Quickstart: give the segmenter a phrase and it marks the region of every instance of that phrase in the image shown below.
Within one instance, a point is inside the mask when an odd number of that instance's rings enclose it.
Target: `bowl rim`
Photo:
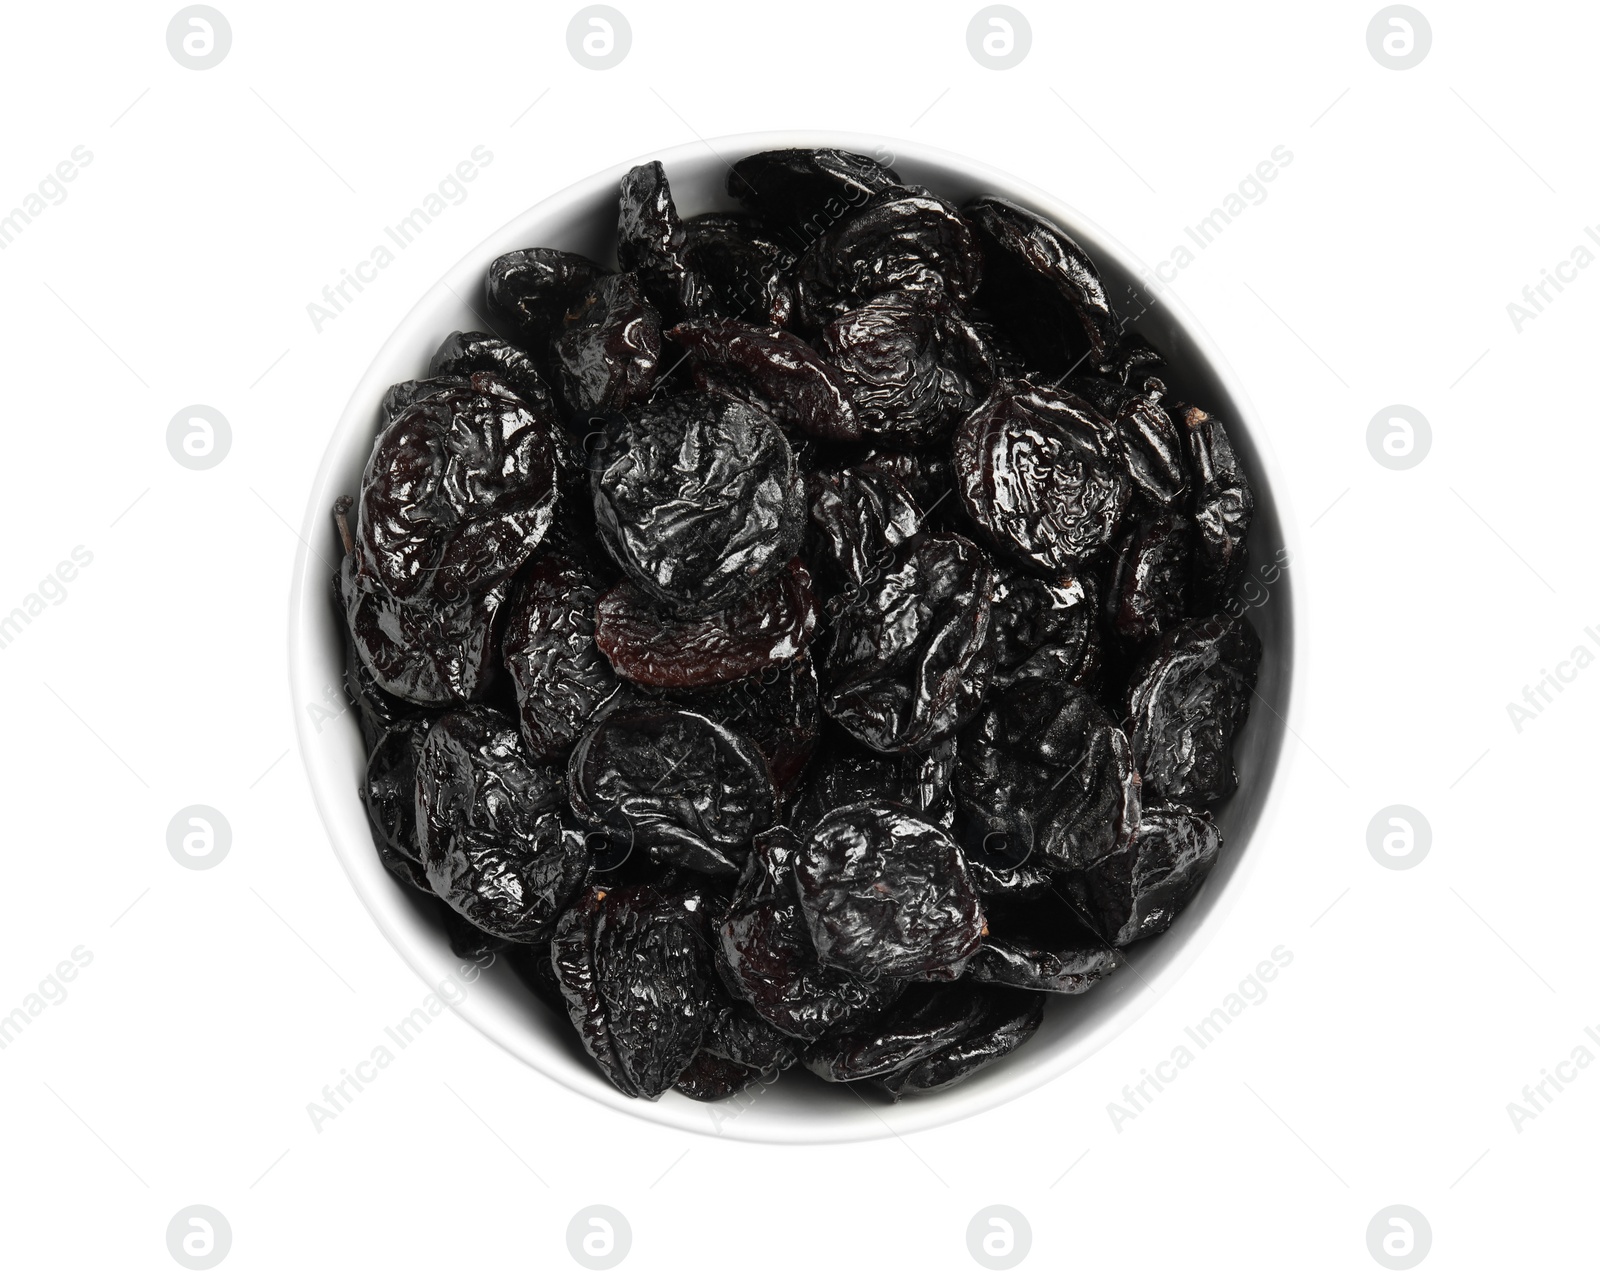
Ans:
[[[462,293],[452,286],[475,278],[496,254],[534,242],[524,229],[614,191],[622,175],[633,165],[658,159],[667,170],[728,164],[723,157],[789,147],[835,147],[869,154],[887,148],[896,162],[956,170],[974,182],[1050,217],[1085,244],[1103,275],[1107,259],[1170,316],[1227,399],[1229,432],[1243,432],[1259,497],[1265,490],[1291,563],[1298,525],[1270,436],[1233,369],[1197,319],[1171,290],[1152,285],[1150,271],[1137,256],[1076,208],[1029,182],[965,155],[890,135],[823,129],[786,129],[720,136],[649,152],[581,179],[533,204],[469,249],[409,309],[373,356],[339,415],[311,484],[289,589],[288,660],[295,742],[323,828],[355,893],[381,932],[423,982],[436,991],[458,966],[436,936],[424,941],[415,913],[380,903],[371,882],[388,879],[374,851],[359,800],[314,762],[321,725],[306,709],[328,703],[329,677],[315,656],[330,613],[328,580],[313,544],[330,536],[329,512],[341,441],[355,428],[370,428],[397,350],[410,347],[425,319]],[[473,997],[445,998],[455,1013],[509,1053],[566,1088],[618,1111],[693,1134],[771,1143],[833,1143],[899,1136],[976,1116],[1051,1082],[1106,1047],[1158,1003],[1209,945],[1244,891],[1283,805],[1302,711],[1297,682],[1305,665],[1306,639],[1296,600],[1301,572],[1275,587],[1282,626],[1282,691],[1273,710],[1282,721],[1254,822],[1221,888],[1209,899],[1198,923],[1144,985],[1082,1035],[1028,1068],[977,1089],[964,1085],[894,1106],[892,1124],[877,1107],[865,1107],[852,1120],[778,1127],[705,1118],[708,1106],[691,1101],[644,1103],[616,1092],[594,1069],[552,1056],[552,1042],[530,1052],[518,1049]],[[361,837],[349,836],[351,805],[359,818]],[[335,676],[331,688],[342,698],[342,682]]]

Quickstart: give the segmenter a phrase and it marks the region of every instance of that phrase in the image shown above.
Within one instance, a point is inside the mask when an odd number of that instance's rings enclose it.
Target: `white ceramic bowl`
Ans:
[[[654,1104],[626,1098],[609,1085],[583,1054],[571,1027],[538,1002],[501,961],[468,986],[455,1010],[495,1042],[574,1092],[641,1118],[707,1134],[770,1142],[840,1142],[929,1128],[992,1108],[1059,1076],[1103,1046],[1153,1005],[1216,932],[1243,887],[1247,867],[1267,850],[1276,777],[1284,765],[1296,642],[1290,586],[1283,575],[1250,615],[1264,643],[1258,702],[1235,748],[1241,787],[1220,814],[1225,847],[1206,884],[1168,932],[1133,949],[1129,963],[1084,996],[1052,998],[1042,1028],[1022,1049],[951,1090],[883,1107],[796,1069],[760,1093],[712,1106],[669,1093]],[[484,271],[496,256],[522,246],[555,246],[612,263],[618,184],[627,162],[553,195],[503,227],[459,262],[408,314],[366,371],[340,418],[313,484],[292,586],[289,657],[300,749],[333,848],[378,926],[420,976],[436,987],[460,968],[436,923],[385,871],[376,855],[357,790],[365,762],[355,713],[330,722],[306,711],[340,685],[343,653],[326,564],[339,561],[329,512],[336,496],[355,493],[372,443],[380,398],[391,383],[424,375],[431,353],[449,332],[487,327],[480,313]],[[719,139],[659,153],[681,213],[688,215],[734,207],[724,191],[725,157],[789,146],[836,146],[889,159],[903,177],[959,203],[979,193],[997,193],[1052,218],[1072,233],[1095,260],[1120,311],[1167,355],[1182,392],[1223,419],[1256,487],[1253,561],[1268,562],[1286,545],[1283,488],[1262,428],[1223,360],[1193,319],[1169,299],[1150,295],[1130,254],[1074,210],[1042,191],[971,160],[909,143],[847,134],[773,133]]]

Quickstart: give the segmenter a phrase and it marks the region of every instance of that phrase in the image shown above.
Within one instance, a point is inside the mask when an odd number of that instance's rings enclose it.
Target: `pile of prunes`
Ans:
[[[345,682],[368,746],[363,796],[383,864],[411,890],[434,899],[460,955],[505,954],[532,989],[567,1016],[601,1072],[628,1096],[723,1099],[798,1063],[829,1082],[868,1082],[894,1098],[952,1086],[1027,1041],[1052,995],[1079,995],[1124,962],[1127,948],[1167,928],[1216,863],[1221,840],[1211,809],[1236,789],[1232,744],[1249,711],[1262,646],[1233,596],[1246,565],[1253,492],[1220,420],[1174,395],[1162,356],[1118,320],[1092,261],[1059,225],[990,195],[958,207],[868,157],[827,149],[756,153],[731,166],[726,188],[743,211],[680,217],[660,163],[636,166],[621,181],[615,269],[569,251],[528,247],[491,263],[482,302],[496,332],[452,332],[421,379],[390,387],[358,495],[334,510],[345,552],[335,589],[350,648]]]

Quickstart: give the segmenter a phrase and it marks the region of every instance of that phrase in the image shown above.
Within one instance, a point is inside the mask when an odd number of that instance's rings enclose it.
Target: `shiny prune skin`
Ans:
[[[621,180],[617,234],[617,256],[622,270],[636,274],[642,291],[669,324],[699,310],[694,285],[686,259],[686,237],[683,224],[677,213],[664,169],[659,162],[653,161],[630,169]]]
[[[1150,799],[1204,806],[1229,797],[1238,785],[1232,757],[1233,741],[1249,714],[1263,648],[1248,618],[1220,614],[1186,623],[1169,632],[1135,672],[1129,688],[1128,711],[1132,749]]]
[[[870,199],[858,212],[833,225],[803,252],[795,266],[797,318],[809,330],[815,330],[879,294],[894,291],[941,293],[959,307],[973,300],[982,278],[983,255],[971,227],[946,200],[917,187],[888,188]]]
[[[749,737],[768,762],[781,799],[791,794],[812,756],[822,725],[817,676],[811,659],[804,657],[764,669],[759,674],[709,687],[668,693],[682,706]]]
[[[992,594],[991,627],[994,668],[991,684],[1000,690],[1027,679],[1072,680],[1080,673],[1090,643],[1097,610],[1098,593],[1091,576],[1067,576],[1047,581],[1015,567],[998,567]]]
[[[987,541],[997,549],[1047,574],[1070,573],[1104,548],[1118,530],[1133,489],[1117,434],[1091,404],[1068,391],[1020,383],[1000,386],[957,427],[953,454],[964,509]]]
[[[1136,833],[1142,799],[1140,774],[1135,770],[1128,738],[1086,691],[1068,684],[1030,680],[1019,682],[994,698],[962,737],[955,782],[964,845],[1003,864],[1036,858],[1053,870],[1082,870],[1130,844]]]
[[[964,537],[922,535],[899,547],[881,576],[839,611],[824,664],[824,711],[866,746],[884,753],[926,748],[959,729],[979,709],[993,664],[988,635],[994,569],[985,554]]]
[[[1093,262],[1066,230],[1038,214],[997,196],[982,196],[962,210],[983,244],[986,286],[977,298],[1025,349],[1033,367],[1051,378],[1067,373],[1087,355],[1097,364],[1109,359],[1121,333],[1121,325],[1112,308]]]
[[[1208,813],[1174,803],[1144,807],[1134,844],[1081,875],[1066,879],[1074,902],[1111,944],[1120,948],[1164,932],[1199,889],[1218,859],[1222,838],[1214,819]]]
[[[614,1086],[632,1097],[655,1099],[674,1085],[699,1050],[713,1015],[704,897],[695,893],[648,886],[605,887],[590,885],[561,917],[551,941],[552,963],[571,1018],[589,1054]]]
[[[981,986],[963,981],[952,984],[912,984],[882,1018],[868,1026],[826,1037],[805,1047],[803,1059],[807,1069],[829,1082],[849,1083],[907,1069],[926,1058],[946,1050],[971,1035],[985,1019],[989,1003],[987,992]]]
[[[422,863],[435,893],[479,929],[506,940],[528,944],[541,940],[590,872],[591,859],[581,833],[562,824],[563,777],[558,769],[538,765],[527,755],[514,721],[485,706],[476,705],[438,717],[424,739],[416,759],[416,831]]]
[[[712,213],[684,219],[684,257],[693,285],[695,315],[782,327],[790,321],[794,307],[793,289],[785,274],[793,254],[763,234],[751,219],[732,214]]]
[[[567,784],[571,809],[586,826],[606,834],[613,845],[716,878],[737,878],[747,856],[751,837],[771,826],[776,819],[776,792],[768,764],[753,742],[741,733],[698,714],[669,706],[619,705],[594,724],[578,741],[568,761]]]
[[[984,925],[983,908],[956,843],[942,830],[898,806],[879,802],[838,808],[813,827],[794,854],[793,875],[802,914],[820,961],[864,978],[953,979],[978,946]]]
[[[595,644],[595,607],[602,590],[594,574],[569,558],[548,554],[537,560],[518,578],[516,599],[507,620],[502,643],[503,661],[516,695],[523,740],[536,761],[557,762],[617,693],[620,682]]]
[[[950,788],[958,754],[953,736],[934,746],[926,753],[883,754],[870,750],[836,727],[830,732],[805,778],[787,821],[797,829],[807,832],[836,808],[872,801],[895,802],[928,822],[948,830],[955,814]]]
[[[896,999],[904,985],[897,979],[869,980],[821,963],[813,949],[795,891],[791,867],[802,843],[794,832],[778,825],[756,838],[748,862],[728,908],[717,924],[718,968],[729,991],[749,1004],[758,1016],[785,1035],[807,1041],[873,1021]]]
[[[730,168],[726,184],[728,193],[786,236],[795,252],[802,252],[822,235],[827,228],[868,203],[876,195],[901,185],[895,170],[865,155],[828,148],[812,149],[795,148],[756,153],[741,159]]]
[[[384,866],[401,882],[425,894],[434,893],[424,870],[417,840],[415,791],[416,785],[416,760],[433,720],[429,715],[418,715],[398,721],[383,731],[370,750],[362,782],[361,795],[375,843]]]
[[[352,643],[376,685],[390,695],[414,705],[436,707],[448,706],[480,697],[494,680],[496,618],[510,585],[497,585],[485,594],[453,602],[409,603],[392,595],[372,574],[361,569],[359,545],[342,563],[338,587]]]
[[[817,611],[809,574],[800,559],[794,559],[782,573],[721,611],[700,617],[680,617],[664,610],[629,580],[621,583],[600,597],[596,605],[595,642],[619,675],[639,685],[677,689],[698,688],[745,678],[804,655],[816,627]]]
[[[525,350],[542,366],[548,363],[551,342],[560,330],[565,315],[605,276],[613,272],[584,256],[549,248],[528,248],[506,253],[491,263],[486,276],[485,298],[490,315],[515,336]]]
[[[1201,591],[1213,605],[1223,605],[1244,572],[1248,559],[1248,537],[1254,513],[1254,493],[1220,420],[1194,406],[1181,406],[1174,411],[1184,431],[1185,450],[1193,492],[1193,515],[1198,535],[1197,576]]]
[[[795,1042],[758,1017],[748,1004],[735,998],[715,979],[710,984],[712,1013],[700,1048],[673,1088],[696,1101],[713,1102],[726,1098],[759,1082],[770,1084],[782,1072],[797,1063]]]
[[[846,442],[860,439],[863,432],[848,390],[839,372],[798,336],[773,327],[757,327],[718,318],[689,320],[668,330],[667,339],[686,353],[698,389],[742,401],[773,419],[787,434]]]
[[[539,367],[527,352],[489,333],[455,331],[443,341],[431,359],[429,369],[430,378],[468,377],[475,372],[489,374],[507,385],[541,416],[552,419],[559,413],[555,398]]]
[[[895,551],[922,531],[923,515],[909,492],[898,479],[887,473],[857,467],[840,470],[817,470],[807,476],[807,494],[810,525],[806,549],[825,600],[847,593],[838,606],[863,595],[895,561]]]
[[[1070,387],[1110,422],[1121,440],[1129,474],[1142,496],[1160,509],[1174,505],[1190,488],[1189,476],[1180,430],[1162,403],[1166,386],[1158,378],[1147,378],[1139,390],[1100,378],[1075,378]]]
[[[920,447],[938,446],[996,383],[994,359],[976,330],[939,291],[881,293],[828,322],[818,339],[821,352],[837,371],[852,402],[863,437]]]
[[[1016,1050],[1036,1032],[1043,1019],[1047,994],[996,987],[990,995],[989,1008],[982,1021],[966,1038],[923,1059],[908,1068],[875,1078],[873,1083],[893,1099],[947,1089]]]
[[[1057,894],[1037,903],[1001,908],[992,906],[988,913],[989,931],[979,949],[966,966],[965,978],[981,983],[1065,995],[1080,995],[1122,964],[1123,958],[1113,945],[1115,932],[1101,933],[1096,915],[1086,910],[1076,911]]]
[[[1181,515],[1165,514],[1138,520],[1121,538],[1109,577],[1105,604],[1107,624],[1124,640],[1137,646],[1159,637],[1188,612],[1195,555],[1193,523]]]
[[[465,389],[447,389],[411,404],[377,438],[363,475],[356,530],[362,565],[396,600],[450,604],[481,597],[507,580],[533,552],[553,519],[557,500],[557,459],[552,433],[562,427],[538,413],[503,382],[488,374],[474,373]]]
[[[628,273],[602,276],[572,305],[553,340],[551,357],[556,385],[570,415],[580,418],[608,410],[621,410],[647,400],[655,386],[662,355],[662,326],[655,308],[645,299],[636,276]]]
[[[728,606],[780,572],[798,550],[805,523],[804,493],[792,452],[780,429],[769,417],[741,402],[709,395],[690,394],[656,402],[605,419],[592,476],[595,519],[601,541],[629,580],[663,605],[687,615],[705,615]]]

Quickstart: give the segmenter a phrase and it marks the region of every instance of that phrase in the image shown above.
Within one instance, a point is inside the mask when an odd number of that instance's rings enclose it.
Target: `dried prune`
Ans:
[[[416,759],[416,832],[423,865],[434,891],[481,931],[515,942],[535,942],[548,935],[550,926],[585,880],[591,861],[581,833],[564,826],[558,812],[563,794],[561,771],[534,763],[524,749],[515,722],[485,706],[476,705],[438,717],[426,735]]]
[[[1137,830],[1141,801],[1141,783],[1126,736],[1087,692],[1068,684],[1032,680],[1016,683],[992,699],[962,738],[955,778],[956,799],[961,812],[964,844],[1002,862],[1037,857],[1057,870],[1086,869],[1131,842]]]
[[[362,783],[362,799],[381,860],[395,877],[417,890],[429,894],[434,893],[424,870],[416,832],[416,759],[433,720],[428,715],[419,715],[396,722],[382,733],[370,751]]]
[[[776,328],[754,327],[724,319],[702,319],[682,322],[667,332],[667,338],[686,351],[698,389],[742,401],[773,419],[786,432],[835,441],[855,441],[863,434],[850,395],[839,373],[798,336]]]
[[[984,249],[986,286],[978,299],[1021,344],[1036,368],[1051,377],[1071,370],[1088,354],[1098,363],[1108,360],[1121,333],[1121,325],[1110,304],[1094,263],[1067,232],[1047,218],[999,197],[984,196],[965,206],[966,217],[976,229]]]
[[[704,688],[674,693],[673,698],[684,707],[749,736],[768,762],[781,797],[792,791],[813,753],[821,725],[818,683],[812,661],[805,657],[765,669],[757,675]]]
[[[1185,446],[1194,488],[1193,514],[1198,534],[1198,578],[1210,601],[1219,606],[1242,575],[1248,561],[1248,536],[1254,512],[1254,494],[1221,422],[1199,408],[1188,406],[1175,410],[1184,430]]]
[[[749,860],[728,909],[718,924],[718,967],[731,993],[749,1003],[757,1015],[784,1034],[807,1041],[872,1021],[895,1000],[904,985],[898,979],[865,979],[819,962],[798,905],[791,871],[801,842],[791,830],[778,826],[755,839]]]
[[[691,313],[780,327],[788,323],[794,308],[793,290],[784,273],[793,255],[761,233],[749,218],[729,214],[711,213],[685,219],[683,255],[693,287],[694,299]]]
[[[447,337],[432,357],[429,372],[431,378],[467,377],[476,372],[490,374],[508,386],[539,414],[553,420],[558,412],[554,396],[539,368],[527,352],[488,333],[456,331]]]
[[[893,187],[873,196],[857,213],[832,226],[800,256],[795,268],[797,315],[807,327],[814,330],[881,293],[894,291],[941,292],[960,307],[973,299],[982,278],[983,256],[971,227],[948,202],[930,192],[912,187]]]
[[[1043,1019],[1046,994],[995,987],[990,999],[988,1012],[970,1035],[903,1070],[875,1078],[873,1082],[895,1100],[911,1095],[946,1089],[1015,1050],[1036,1032]]]
[[[780,572],[798,550],[804,527],[804,491],[787,440],[768,416],[736,400],[697,394],[663,400],[605,420],[600,461],[593,474],[595,516],[601,540],[631,581],[664,605],[691,614],[707,614],[725,607]]]
[[[735,999],[716,981],[709,981],[713,1012],[700,1048],[675,1085],[677,1091],[699,1101],[710,1102],[726,1098],[761,1080],[769,1083],[798,1060],[793,1041],[756,1015],[747,1003]]]
[[[823,354],[833,364],[854,405],[859,428],[866,437],[925,447],[936,445],[981,401],[997,379],[993,358],[978,332],[939,291],[909,292],[883,292],[828,322],[818,341]]]
[[[1079,876],[1067,879],[1075,901],[1112,944],[1122,947],[1165,931],[1198,890],[1218,858],[1222,838],[1214,820],[1205,812],[1174,804],[1144,807],[1135,843]]]
[[[756,153],[737,161],[729,170],[726,190],[769,224],[783,229],[797,253],[819,238],[827,228],[880,193],[901,185],[895,170],[867,156],[842,150],[793,148]]]
[[[1105,606],[1109,625],[1123,638],[1136,645],[1157,637],[1188,612],[1194,554],[1194,525],[1181,515],[1163,515],[1136,522],[1122,538],[1109,579]]]
[[[820,470],[808,475],[807,488],[811,529],[807,550],[827,598],[846,590],[850,599],[861,597],[895,561],[895,550],[921,532],[923,516],[906,488],[893,475],[861,469]]]
[[[693,688],[741,679],[803,655],[818,621],[808,572],[798,558],[776,577],[723,610],[707,616],[679,618],[663,610],[644,592],[627,580],[601,596],[597,603],[594,640],[618,674],[635,683],[664,688]]]
[[[1161,403],[1166,388],[1158,378],[1146,378],[1140,391],[1098,378],[1079,378],[1072,381],[1072,389],[1093,405],[1114,427],[1121,439],[1129,475],[1146,498],[1161,508],[1174,503],[1190,487],[1179,430]]]
[[[552,962],[573,1023],[589,1053],[614,1086],[630,1096],[655,1099],[675,1084],[698,1051],[712,1017],[704,900],[699,894],[664,891],[654,886],[589,887],[560,919],[551,942]]]
[[[1048,899],[1045,907],[1035,904],[1018,911],[989,913],[989,932],[965,969],[965,978],[983,983],[1061,994],[1081,994],[1123,963],[1121,955],[1109,942],[1066,907],[1059,896]]]
[[[699,310],[695,289],[685,257],[686,238],[662,164],[653,161],[630,169],[621,182],[617,236],[617,258],[622,270],[636,274],[644,294],[669,323]]]
[[[912,984],[881,1019],[863,1028],[830,1035],[806,1047],[803,1060],[808,1069],[829,1082],[848,1083],[906,1069],[920,1061],[953,1046],[970,1035],[984,1019],[989,1006],[986,990],[964,981],[952,984]]]
[[[626,273],[601,277],[573,304],[552,344],[552,361],[558,389],[570,412],[580,417],[608,410],[620,410],[646,400],[654,388],[662,351],[662,330],[659,316],[641,293],[636,275]]]
[[[870,750],[836,729],[806,776],[804,786],[791,811],[790,824],[806,832],[836,808],[872,801],[895,801],[928,821],[948,830],[955,814],[950,789],[958,754],[953,736],[933,746],[927,753],[882,754]]]
[[[996,569],[991,616],[992,647],[994,662],[992,685],[1002,690],[1021,680],[1040,678],[1050,680],[1076,678],[1082,669],[1095,621],[1097,591],[1090,576],[1066,576],[1057,581],[1044,580],[1016,568],[1004,567]]]
[[[599,711],[616,695],[619,681],[595,644],[595,604],[600,595],[599,582],[583,567],[563,557],[548,554],[533,562],[518,580],[518,594],[507,621],[502,646],[504,664],[515,690],[523,739],[535,761],[559,761]]]
[[[568,762],[568,792],[573,811],[587,826],[605,832],[614,844],[647,852],[654,861],[676,864],[713,877],[737,877],[746,857],[751,837],[775,823],[776,795],[769,767],[756,746],[743,734],[697,714],[669,706],[618,706],[593,725],[578,741]]]
[[[869,747],[886,753],[925,748],[960,728],[979,709],[992,665],[988,634],[994,571],[983,551],[959,536],[922,535],[899,547],[892,563],[875,582],[839,612],[824,666],[824,711]]]
[[[1152,799],[1203,806],[1229,797],[1238,785],[1231,752],[1234,738],[1248,716],[1262,652],[1260,640],[1247,618],[1220,614],[1186,623],[1170,631],[1135,673],[1130,685],[1128,717],[1134,757]]]
[[[836,809],[814,826],[794,856],[793,874],[802,913],[820,961],[864,978],[953,978],[977,948],[984,925],[983,911],[959,848],[944,831],[896,805],[867,803]]]
[[[1070,572],[1112,540],[1127,507],[1132,487],[1117,434],[1090,404],[1071,392],[1022,384],[1000,386],[957,428],[953,450],[961,497],[968,515],[994,546],[1048,573]]]
[[[428,600],[447,605],[482,596],[509,578],[533,552],[553,519],[557,496],[557,464],[551,431],[561,427],[538,415],[501,380],[476,372],[465,389],[447,389],[411,404],[378,436],[363,475],[356,532],[363,571],[368,572],[398,601]]]
[[[492,262],[486,274],[486,302],[490,313],[540,364],[547,362],[551,343],[559,331],[565,315],[610,271],[583,255],[547,248],[527,248],[504,254]]]

